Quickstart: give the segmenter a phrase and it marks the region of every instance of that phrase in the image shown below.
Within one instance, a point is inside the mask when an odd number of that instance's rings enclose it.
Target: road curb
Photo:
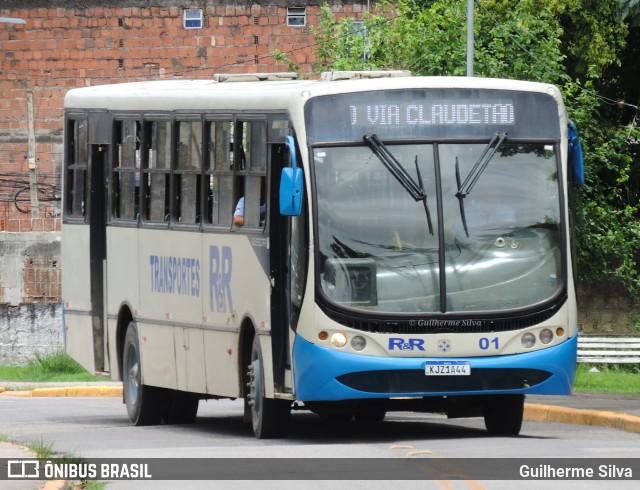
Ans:
[[[21,397],[113,397],[122,396],[123,390],[121,386],[77,386],[73,387],[58,387],[38,388],[28,391],[7,391],[4,387],[0,387],[0,396]]]
[[[569,408],[550,405],[532,404],[525,404],[524,419],[528,421],[545,422],[554,422],[568,424],[598,426],[616,428],[629,432],[640,433],[640,417],[617,412]]]

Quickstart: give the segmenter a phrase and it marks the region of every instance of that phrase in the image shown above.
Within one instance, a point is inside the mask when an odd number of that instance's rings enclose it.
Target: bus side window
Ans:
[[[65,185],[66,199],[66,204],[65,215],[74,218],[82,218],[86,215],[85,203],[87,184],[86,180],[87,176],[88,156],[88,121],[85,119],[68,120],[67,130],[68,136],[66,155],[66,181]]]
[[[201,143],[202,136],[201,123],[198,119],[197,121],[179,121],[176,125],[177,148],[176,165],[174,175],[176,180],[175,187],[177,202],[176,210],[177,214],[176,219],[183,224],[195,224],[200,222],[200,174],[202,158]]]
[[[235,204],[233,197],[233,186],[234,158],[233,154],[234,134],[234,127],[232,121],[228,120],[207,121],[206,136],[207,140],[207,160],[205,170],[206,216],[206,223],[230,227]]]
[[[239,189],[240,195],[235,197],[245,196],[244,209],[244,226],[255,228],[264,227],[266,216],[266,204],[267,200],[265,183],[267,163],[267,142],[266,123],[262,121],[246,121],[240,124],[242,129],[241,138],[243,154],[246,160],[244,167],[239,173],[244,178],[237,180],[244,185]]]
[[[113,173],[113,187],[114,217],[123,220],[138,220],[138,198],[139,194],[140,124],[137,120],[128,120],[116,120],[114,130],[116,149],[114,156]]]
[[[169,120],[159,120],[155,121],[146,121],[144,126],[146,142],[145,148],[143,173],[144,177],[144,206],[143,219],[150,222],[161,223],[169,221],[169,185],[171,153],[171,126]]]

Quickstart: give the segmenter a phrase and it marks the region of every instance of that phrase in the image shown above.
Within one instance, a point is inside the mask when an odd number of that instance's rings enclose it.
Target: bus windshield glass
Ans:
[[[459,198],[459,179],[468,175],[487,147],[488,141],[474,143],[385,143],[386,149],[426,194],[431,217],[426,217],[424,204],[412,196],[367,144],[313,147],[317,212],[318,258],[321,291],[328,301],[352,308],[383,313],[441,312],[454,313],[520,309],[543,302],[558,294],[563,275],[557,149],[555,144],[503,141],[475,183],[472,192]]]

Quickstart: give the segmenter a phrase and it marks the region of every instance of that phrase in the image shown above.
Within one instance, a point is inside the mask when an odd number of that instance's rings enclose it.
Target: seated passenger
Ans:
[[[234,226],[238,227],[242,227],[244,224],[244,196],[239,199],[233,215],[233,222]],[[260,204],[260,226],[264,225],[265,216],[266,212],[266,204]]]

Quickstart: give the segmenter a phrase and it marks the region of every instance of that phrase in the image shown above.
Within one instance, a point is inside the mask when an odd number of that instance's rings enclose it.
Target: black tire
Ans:
[[[485,403],[484,408],[484,419],[486,428],[489,433],[497,435],[517,436],[520,432],[522,425],[524,409],[524,395],[498,395],[490,397]]]
[[[276,438],[286,435],[289,423],[291,410],[291,403],[285,400],[271,399],[265,397],[264,380],[264,366],[258,336],[256,335],[253,342],[250,362],[247,375],[249,389],[247,395],[248,399],[248,403],[251,408],[251,416],[252,426],[255,437],[259,439]]]
[[[123,347],[123,365],[122,369],[124,398],[129,419],[135,426],[155,425],[161,422],[165,404],[165,397],[162,389],[142,384],[142,369],[140,359],[140,351],[137,330],[133,321],[128,324]]]
[[[166,424],[190,424],[194,422],[196,418],[199,404],[199,400],[195,395],[181,391],[175,390],[169,390],[168,398],[164,414],[163,419]]]

